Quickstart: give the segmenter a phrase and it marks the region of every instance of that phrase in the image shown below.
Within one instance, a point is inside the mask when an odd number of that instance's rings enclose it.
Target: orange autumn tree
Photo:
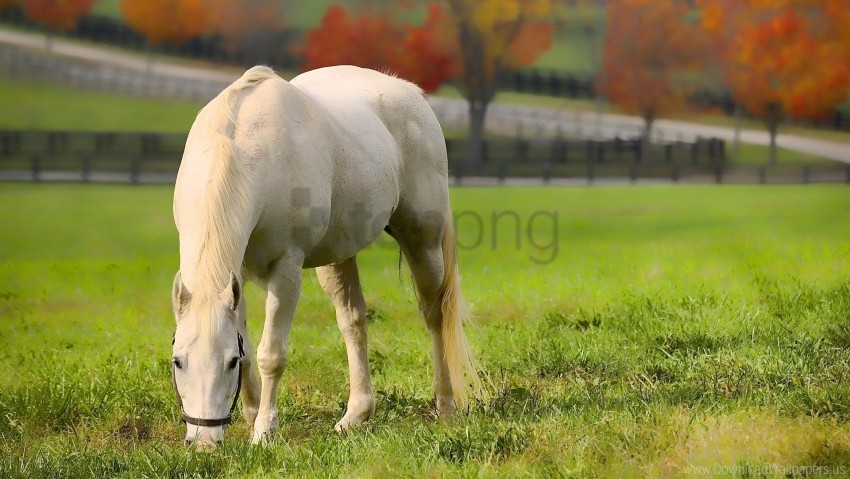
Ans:
[[[683,108],[690,91],[682,80],[682,73],[699,69],[703,47],[699,39],[697,27],[687,20],[692,9],[686,0],[669,0],[661,2],[650,0],[610,0],[607,9],[607,20],[602,71],[597,79],[597,91],[629,113],[638,114],[645,123],[643,137],[644,147],[648,142],[653,124],[660,117]]]
[[[847,60],[850,61],[850,0],[824,0],[824,11],[829,22],[827,22],[836,39],[844,48]]]
[[[468,103],[470,120],[466,162],[474,166],[482,162],[482,143],[487,109],[497,93],[499,75],[530,65],[551,47],[552,27],[546,22],[551,8],[550,0],[447,0],[451,14],[450,30],[460,56],[461,70],[455,82]]]
[[[14,6],[20,5],[21,4],[23,0],[0,0],[0,11],[2,11],[7,8]]]
[[[26,15],[38,23],[43,25],[52,30],[65,31],[74,29],[77,25],[78,20],[89,12],[95,0],[23,0],[23,7]],[[46,42],[46,48],[50,50],[52,36],[48,32]]]
[[[840,36],[841,29],[835,22],[844,20],[841,15],[844,9],[832,10],[837,3],[832,1],[796,0],[726,0],[719,2],[703,1],[703,26],[715,39],[715,44],[720,45],[719,52],[727,85],[736,101],[751,115],[763,121],[770,136],[769,162],[776,163],[776,138],[780,123],[786,118],[819,118],[830,114],[838,104],[845,100],[850,86],[850,69],[848,51]]]
[[[442,9],[434,5],[428,6],[427,16],[421,25],[416,26],[398,19],[400,9],[407,8],[407,4],[397,3],[382,9],[363,7],[352,13],[345,6],[335,5],[328,7],[318,27],[307,32],[302,52],[304,62],[301,69],[305,71],[326,66],[348,64],[391,72],[416,83],[427,92],[435,92],[457,69],[457,63],[445,36],[441,30],[444,18]]]
[[[130,27],[143,35],[146,40],[148,53],[147,60],[148,73],[152,70],[154,60],[152,47],[161,44],[180,44],[198,36],[202,33],[205,27],[206,8],[203,0],[122,0],[121,5],[122,14]]]
[[[166,43],[179,44],[196,37],[203,32],[206,24],[206,9],[204,0],[123,0],[120,5],[124,18],[132,28],[142,34],[150,45],[156,45]]]
[[[281,48],[277,35],[283,27],[283,3],[279,0],[205,0],[208,8],[208,31],[219,36],[223,39],[225,48],[231,53],[243,58],[248,63],[267,62],[268,58]]]

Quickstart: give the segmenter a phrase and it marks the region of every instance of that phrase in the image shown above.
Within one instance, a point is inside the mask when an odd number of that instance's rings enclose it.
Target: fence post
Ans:
[[[721,165],[716,165],[715,168],[715,182],[718,184],[722,183],[723,175],[723,169]]]
[[[40,159],[38,155],[34,155],[32,158],[32,178],[34,182],[39,182],[41,179],[41,170]]]
[[[515,150],[518,156],[521,163],[527,163],[528,159],[529,143],[522,139],[518,139],[515,146]]]
[[[846,167],[845,165],[845,180],[846,184],[850,185],[850,165],[849,163]]]
[[[698,136],[690,146],[691,160],[692,164],[694,165],[698,164],[699,154],[698,155],[699,149],[699,145],[701,140]]]
[[[134,157],[131,159],[130,178],[130,182],[133,184],[139,184],[139,175],[140,161],[138,157]]]
[[[807,184],[809,183],[810,175],[810,168],[807,164],[802,167],[802,178],[803,184]]]
[[[91,158],[88,156],[84,156],[82,160],[82,172],[81,177],[82,181],[86,183],[90,181],[91,167]]]
[[[678,164],[673,164],[671,168],[672,181],[675,183],[679,183],[680,173],[680,168]]]
[[[631,184],[635,184],[637,181],[638,173],[637,169],[637,165],[633,163],[630,167],[629,175]]]
[[[501,186],[505,183],[506,175],[506,171],[505,162],[503,161],[498,164],[499,165],[497,173],[498,182]]]
[[[762,165],[763,166],[760,166],[758,170],[759,184],[765,184],[766,182],[766,167]]]

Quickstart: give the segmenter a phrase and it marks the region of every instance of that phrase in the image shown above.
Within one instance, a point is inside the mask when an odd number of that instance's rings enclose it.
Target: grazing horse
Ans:
[[[252,67],[200,111],[189,133],[175,186],[173,212],[179,235],[180,268],[173,282],[172,299],[177,325],[173,340],[173,384],[187,429],[186,444],[215,445],[221,441],[238,396],[243,400],[243,416],[253,427],[252,443],[266,442],[279,429],[276,394],[287,360],[287,340],[300,292],[303,268],[315,268],[320,284],[335,305],[337,323],[345,342],[349,366],[350,394],[345,414],[334,427],[341,432],[365,422],[376,409],[367,353],[366,312],[355,257],[385,230],[397,241],[412,272],[421,311],[431,335],[437,415],[450,414],[465,402],[465,386],[478,380],[462,326],[467,310],[459,287],[454,229],[449,206],[446,149],[441,129],[421,90],[410,82],[350,65],[309,71],[287,83],[267,67]],[[266,290],[265,323],[255,357],[247,331],[243,279],[250,279]]]

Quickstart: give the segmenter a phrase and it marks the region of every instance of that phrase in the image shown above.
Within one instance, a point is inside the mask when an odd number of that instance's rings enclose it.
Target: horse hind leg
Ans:
[[[334,303],[338,326],[345,343],[348,359],[350,383],[350,394],[345,414],[335,425],[336,431],[343,432],[360,425],[371,417],[375,409],[375,397],[370,377],[368,358],[366,321],[367,310],[362,293],[355,257],[336,264],[316,268],[317,276],[322,287]]]
[[[426,221],[411,228],[409,222],[406,228],[398,225],[392,227],[393,234],[400,245],[410,268],[419,297],[419,305],[432,339],[432,352],[435,369],[433,381],[437,414],[443,416],[451,414],[466,401],[465,387],[467,375],[478,388],[476,369],[463,329],[463,321],[469,313],[459,288],[453,225],[450,217],[439,222]]]

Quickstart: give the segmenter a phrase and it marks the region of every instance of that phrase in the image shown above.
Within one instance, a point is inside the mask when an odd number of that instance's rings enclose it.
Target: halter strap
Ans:
[[[241,334],[237,333],[239,357],[237,387],[227,416],[223,418],[215,419],[198,418],[187,415],[184,410],[182,399],[179,392],[176,380],[176,366],[172,365],[172,385],[181,414],[181,420],[185,423],[203,427],[216,427],[230,424],[232,421],[232,415],[236,407],[241,389],[242,383],[242,360],[245,355],[243,345],[243,339]],[[172,346],[175,342],[174,335],[172,338]]]

